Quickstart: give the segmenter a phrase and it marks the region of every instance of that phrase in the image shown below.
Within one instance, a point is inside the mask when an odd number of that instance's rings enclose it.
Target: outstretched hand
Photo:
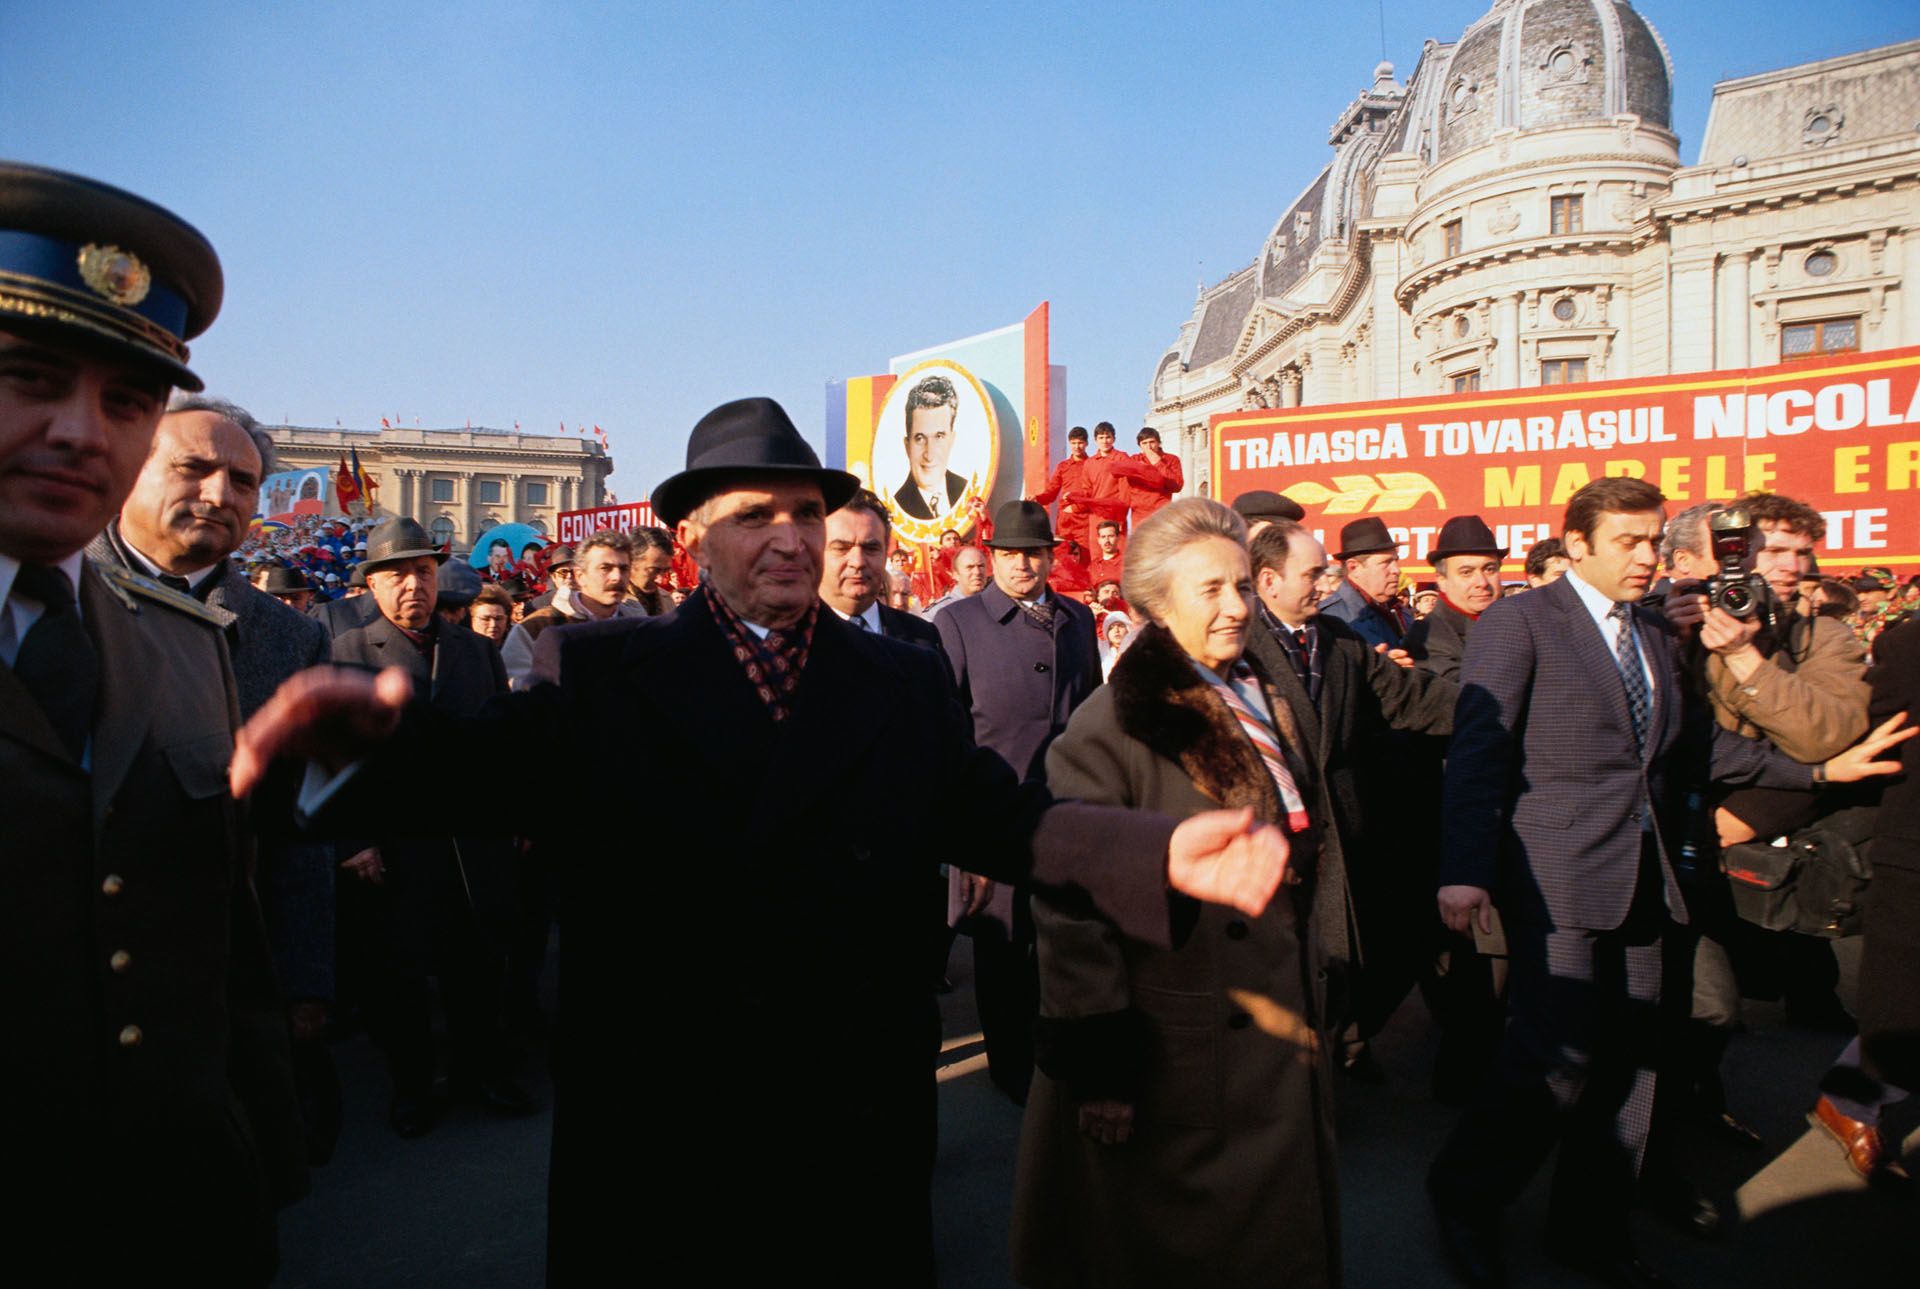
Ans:
[[[1920,726],[1901,728],[1907,720],[1907,713],[1901,711],[1874,729],[1858,743],[1825,763],[1825,777],[1829,783],[1851,783],[1868,777],[1898,774],[1904,768],[1900,760],[1883,761],[1875,759],[1882,753],[1920,733]]]
[[[1251,917],[1261,915],[1287,873],[1289,846],[1285,836],[1274,826],[1254,823],[1252,809],[1209,811],[1183,820],[1176,828],[1169,843],[1168,882],[1174,890],[1204,901],[1230,906]]]
[[[330,769],[338,769],[391,735],[398,725],[402,709],[412,697],[412,684],[405,670],[391,667],[376,674],[344,668],[314,667],[291,676],[237,734],[229,775],[233,796],[244,798],[261,782],[274,760],[284,756],[313,759]]]

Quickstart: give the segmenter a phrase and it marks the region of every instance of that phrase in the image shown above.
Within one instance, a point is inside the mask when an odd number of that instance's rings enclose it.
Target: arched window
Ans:
[[[436,545],[444,546],[450,544],[455,536],[455,526],[452,519],[444,515],[434,519],[430,527],[431,536]]]

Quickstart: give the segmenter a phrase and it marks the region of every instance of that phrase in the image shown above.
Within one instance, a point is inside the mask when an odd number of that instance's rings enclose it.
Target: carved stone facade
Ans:
[[[549,436],[485,429],[450,430],[393,428],[373,432],[269,426],[284,469],[337,468],[343,455],[357,449],[362,469],[377,484],[376,516],[404,515],[414,518],[442,541],[452,541],[456,550],[468,549],[476,536],[501,523],[521,522],[545,534],[556,531],[559,512],[604,505],[606,477],[613,471],[613,460],[598,443],[568,436]]]
[[[1175,343],[1156,363],[1145,421],[1189,461],[1188,491],[1209,487],[1208,417],[1252,406],[1287,407],[1772,364],[1808,353],[1920,344],[1920,40],[1717,84],[1698,164],[1684,168],[1669,119],[1672,63],[1655,29],[1624,0],[1499,0],[1452,45],[1429,41],[1404,88],[1385,62],[1331,130],[1334,158],[1282,215],[1253,263],[1201,292]]]

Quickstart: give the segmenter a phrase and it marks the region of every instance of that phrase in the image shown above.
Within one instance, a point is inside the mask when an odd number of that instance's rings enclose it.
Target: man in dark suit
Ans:
[[[250,878],[251,837],[223,779],[239,708],[220,618],[200,602],[117,565],[87,562],[82,548],[111,521],[139,477],[171,386],[199,390],[184,343],[212,322],[223,296],[220,263],[204,237],[170,213],[121,190],[36,167],[0,163],[0,606],[0,806],[7,828],[0,874],[0,1010],[8,1019],[0,1054],[0,1151],[15,1182],[0,1219],[9,1279],[17,1283],[266,1285],[276,1268],[274,1207],[304,1192],[306,1181],[284,1015]]]
[[[946,468],[953,449],[958,408],[958,394],[949,378],[935,375],[922,379],[908,393],[904,409],[905,445],[909,463],[909,476],[895,493],[895,500],[905,514],[919,520],[932,520],[952,510],[960,502],[966,487],[966,479]]]
[[[888,583],[887,556],[891,521],[881,500],[863,488],[827,517],[820,597],[823,603],[844,621],[861,630],[939,650],[940,636],[930,622],[881,602]]]
[[[1451,1135],[1428,1177],[1446,1251],[1458,1271],[1474,1284],[1501,1281],[1497,1216],[1560,1143],[1548,1234],[1554,1256],[1616,1285],[1658,1285],[1668,1281],[1632,1255],[1626,1217],[1647,1132],[1660,1034],[1661,939],[1669,920],[1687,916],[1668,851],[1683,822],[1685,794],[1705,781],[1804,788],[1814,775],[1768,746],[1715,728],[1703,706],[1687,701],[1665,620],[1637,605],[1655,576],[1664,498],[1645,480],[1606,477],[1571,497],[1562,529],[1573,570],[1542,590],[1497,602],[1476,622],[1462,670],[1462,688],[1445,773],[1438,907],[1447,926],[1462,933],[1498,902],[1510,950],[1510,1021],[1493,1077]],[[1835,782],[1871,773],[1872,740],[1823,767]]]
[[[1392,732],[1444,733],[1450,728],[1456,688],[1398,665],[1340,621],[1320,614],[1319,580],[1327,561],[1318,539],[1293,520],[1268,520],[1250,550],[1258,604],[1246,646],[1287,702],[1313,759],[1316,817],[1331,821],[1323,833],[1317,896],[1320,932],[1330,962],[1333,1015],[1345,1028],[1343,1059],[1358,1074],[1373,1071],[1363,1041],[1382,1026],[1430,962],[1424,856],[1398,843],[1404,827],[1388,829],[1388,822],[1409,814],[1406,802],[1416,788],[1407,764],[1386,752]],[[1407,893],[1418,891],[1418,908]]]
[[[1496,915],[1491,931],[1474,926],[1468,936],[1433,927],[1443,939],[1436,961],[1436,970],[1423,984],[1423,992],[1442,1030],[1433,1073],[1435,1096],[1450,1104],[1463,1105],[1476,1093],[1498,1049],[1505,1020],[1506,946]],[[1445,523],[1430,554],[1440,598],[1431,612],[1410,628],[1404,645],[1418,668],[1456,687],[1469,634],[1475,622],[1501,595],[1501,560],[1508,554],[1479,515],[1454,516]],[[1445,758],[1446,738],[1425,739],[1411,763],[1427,782],[1437,782]]]
[[[695,1256],[730,1279],[788,1276],[795,1265],[831,1266],[836,1283],[903,1285],[931,1278],[931,1239],[923,1144],[926,977],[922,894],[930,866],[964,857],[999,878],[1048,885],[1149,943],[1168,944],[1178,910],[1165,885],[1258,911],[1279,884],[1280,839],[1232,811],[1182,821],[1054,801],[971,742],[941,661],[929,651],[855,629],[818,605],[826,516],[854,493],[856,478],[821,465],[777,403],[750,398],[718,407],[693,429],[686,468],[653,491],[653,505],[703,572],[703,586],[668,617],[560,627],[540,639],[535,670],[547,682],[499,701],[480,722],[408,705],[403,678],[316,671],[294,679],[247,728],[234,761],[235,790],[246,792],[278,754],[314,757],[307,803],[320,816],[394,815],[465,786],[462,751],[480,745],[550,747],[604,730],[669,750],[652,764],[652,787],[676,808],[640,849],[581,811],[534,821],[565,846],[558,1129],[550,1204],[550,1282],[597,1275],[638,1246]],[[631,1172],[636,1159],[674,1183],[636,1213],[627,1190],[606,1181]],[[413,766],[404,795],[381,767]]]
[[[340,841],[336,848],[342,862],[341,917],[355,991],[373,1036],[387,1052],[393,1081],[389,1123],[404,1138],[429,1132],[436,1118],[429,975],[438,979],[450,1046],[448,1090],[451,1097],[472,1096],[500,1114],[524,1115],[533,1109],[530,1097],[507,1077],[498,1025],[503,981],[503,952],[513,924],[516,894],[511,854],[498,838],[415,838],[376,829],[374,837]],[[488,640],[435,614],[439,567],[447,558],[415,520],[394,517],[374,527],[365,566],[370,595],[380,612],[369,624],[344,631],[332,641],[332,661],[370,671],[397,668],[406,672],[417,696],[439,710],[469,717],[509,688],[502,659]]]
[[[1091,612],[1085,606],[1048,590],[1055,541],[1045,508],[1034,501],[1014,501],[1000,507],[989,542],[994,579],[984,590],[947,608],[933,619],[978,744],[1000,755],[1023,780],[1044,781],[1045,752],[1080,703],[1102,682],[1097,636]],[[992,1080],[1017,1103],[1024,1104],[1032,1073],[1034,1023],[1039,1011],[1033,928],[1024,892],[954,868],[949,902],[974,940],[975,990]]]

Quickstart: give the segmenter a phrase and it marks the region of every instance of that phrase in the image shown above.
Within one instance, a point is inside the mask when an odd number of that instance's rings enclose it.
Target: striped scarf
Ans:
[[[1260,756],[1276,786],[1285,812],[1288,831],[1297,834],[1308,828],[1309,820],[1305,803],[1285,758],[1279,735],[1266,708],[1266,697],[1256,677],[1244,660],[1235,663],[1226,681],[1222,681],[1208,673]]]

